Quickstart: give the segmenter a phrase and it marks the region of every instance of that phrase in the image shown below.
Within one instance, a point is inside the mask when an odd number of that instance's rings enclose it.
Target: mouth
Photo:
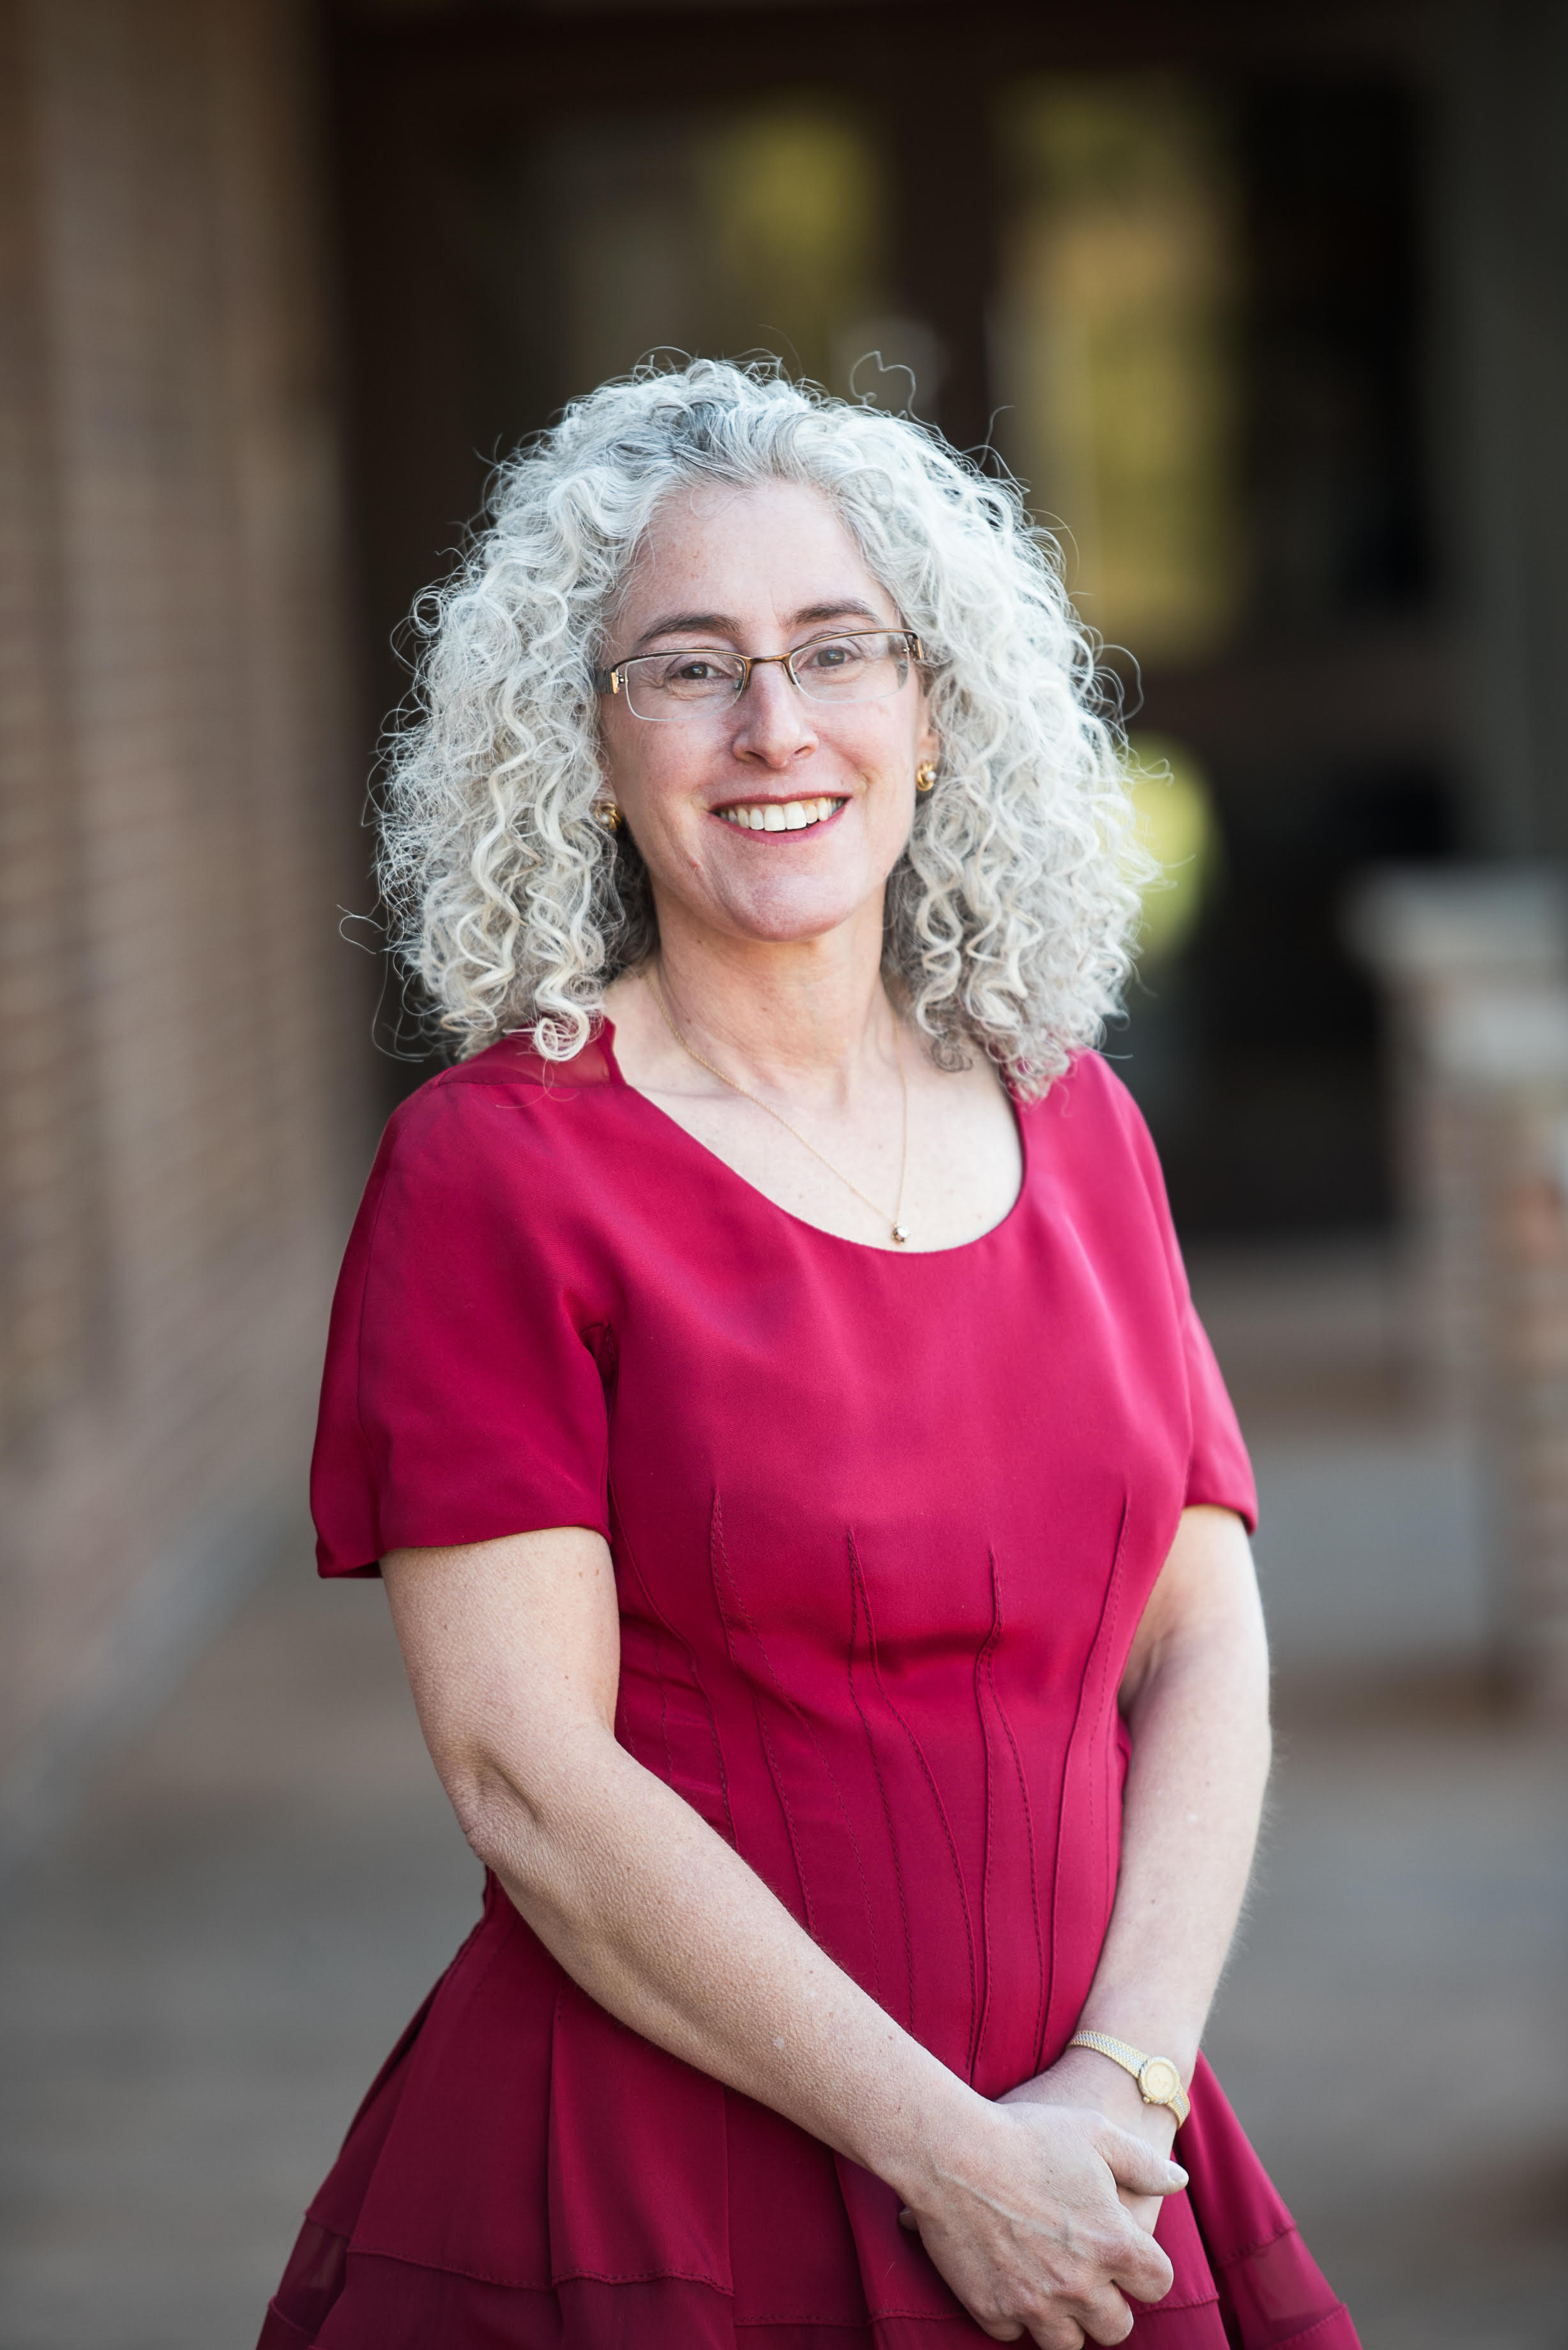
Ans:
[[[712,812],[737,828],[774,833],[797,833],[812,829],[834,817],[846,803],[845,796],[821,796],[781,802],[738,803],[719,808]]]

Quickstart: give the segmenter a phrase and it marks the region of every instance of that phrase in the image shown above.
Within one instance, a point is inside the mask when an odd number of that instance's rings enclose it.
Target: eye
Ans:
[[[691,648],[674,652],[657,660],[649,672],[657,691],[681,699],[717,697],[734,691],[742,670],[737,658],[718,649]]]
[[[806,649],[804,658],[797,656],[797,665],[815,673],[832,672],[854,665],[866,658],[866,649],[852,639],[827,640]]]

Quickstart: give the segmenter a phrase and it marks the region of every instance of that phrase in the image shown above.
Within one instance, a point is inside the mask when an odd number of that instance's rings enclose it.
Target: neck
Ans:
[[[764,1089],[848,1092],[858,1076],[893,1050],[894,1016],[882,979],[882,908],[878,899],[821,939],[776,942],[728,937],[660,917],[660,951],[653,976],[680,1032],[735,1076],[757,1080]]]

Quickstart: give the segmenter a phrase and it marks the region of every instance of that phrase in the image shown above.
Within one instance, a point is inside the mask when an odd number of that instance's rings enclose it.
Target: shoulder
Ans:
[[[1168,1218],[1164,1180],[1154,1141],[1132,1093],[1101,1053],[1085,1048],[1075,1055],[1067,1069],[1038,1100],[1023,1107],[1021,1114],[1029,1123],[1030,1143],[1058,1170],[1076,1169],[1086,1181],[1125,1201],[1138,1201],[1150,1207],[1161,1223]]]
[[[582,1092],[609,1085],[613,1073],[607,1032],[603,1031],[567,1060],[546,1059],[535,1049],[527,1030],[505,1034],[472,1057],[439,1073],[411,1098],[440,1092],[461,1094],[473,1089]]]
[[[608,1053],[593,1041],[569,1062],[546,1061],[522,1035],[504,1037],[472,1059],[441,1071],[417,1088],[393,1113],[385,1128],[361,1206],[358,1230],[364,1244],[382,1252],[416,1243],[436,1225],[466,1230],[475,1245],[524,1227],[539,1240],[605,1185],[622,1159],[618,1118],[594,1115],[589,1106],[596,1098],[608,1109],[622,1097]]]
[[[535,1110],[569,1105],[612,1086],[613,1066],[604,1043],[593,1039],[568,1061],[548,1060],[535,1050],[525,1031],[505,1035],[471,1059],[443,1069],[419,1087],[393,1113],[385,1131],[382,1154],[404,1161],[440,1152],[446,1142],[459,1136],[470,1149],[486,1131],[519,1132],[516,1120],[499,1126],[493,1113],[512,1109]]]
[[[1022,1105],[1020,1114],[1036,1127],[1079,1130],[1086,1139],[1097,1136],[1125,1143],[1139,1136],[1147,1140],[1147,1129],[1130,1091],[1100,1052],[1085,1048],[1074,1055],[1067,1068],[1036,1100]]]

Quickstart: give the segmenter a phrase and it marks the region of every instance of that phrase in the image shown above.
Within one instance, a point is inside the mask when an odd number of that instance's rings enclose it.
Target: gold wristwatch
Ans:
[[[1168,2106],[1174,2114],[1179,2129],[1187,2120],[1190,2110],[1189,2099],[1183,2089],[1179,2071],[1174,2063],[1164,2057],[1149,2056],[1117,2038],[1094,2031],[1080,2031],[1069,2041],[1069,2047],[1086,2047],[1104,2054],[1135,2077],[1145,2104]]]

